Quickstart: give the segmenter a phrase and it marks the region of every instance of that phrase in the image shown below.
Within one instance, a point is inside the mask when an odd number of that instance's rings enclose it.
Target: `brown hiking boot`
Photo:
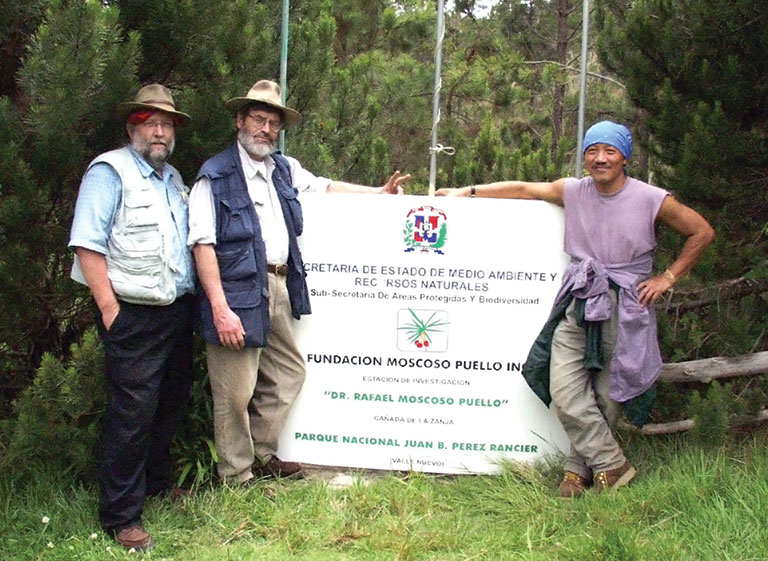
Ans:
[[[140,525],[135,525],[120,529],[115,534],[115,541],[128,550],[132,549],[136,551],[147,551],[153,549],[156,544],[148,532]]]
[[[558,491],[560,498],[579,498],[593,482],[571,471],[565,471],[564,476],[559,486]]]
[[[615,489],[628,484],[633,479],[636,474],[635,468],[627,461],[620,467],[615,469],[598,472],[594,477],[594,489],[598,493],[611,489]]]
[[[301,464],[294,462],[281,461],[277,456],[272,456],[266,464],[260,466],[258,461],[252,465],[251,471],[256,479],[277,478],[298,479],[302,479],[304,476],[303,468]]]

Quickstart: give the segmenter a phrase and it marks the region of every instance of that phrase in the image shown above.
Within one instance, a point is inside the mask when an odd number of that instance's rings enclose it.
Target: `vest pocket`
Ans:
[[[145,260],[138,260],[126,261],[110,259],[108,262],[109,266],[109,276],[115,291],[118,295],[122,293],[121,288],[136,286],[136,290],[147,289],[154,289],[160,284],[162,275],[159,265],[160,259],[153,260],[149,259]]]
[[[126,189],[124,197],[124,214],[125,226],[127,229],[134,228],[158,227],[158,222],[156,213],[150,211],[150,208],[157,199],[156,195],[149,189],[136,190],[134,189]]]
[[[258,284],[255,282],[224,282],[223,287],[229,307],[234,310],[239,309],[254,308],[261,305],[262,294],[258,288]]]
[[[303,231],[303,214],[301,205],[298,196],[298,191],[294,188],[281,190],[281,192],[285,199],[289,210],[292,223],[293,223],[296,236],[300,236]]]
[[[245,344],[249,347],[261,346],[265,345],[264,316],[265,310],[262,310],[262,293],[256,282],[231,282],[226,282],[223,286],[229,306],[240,318],[245,330]]]
[[[155,225],[143,228],[125,228],[121,234],[114,233],[108,241],[107,265],[109,277],[115,292],[120,298],[128,302],[155,305],[163,305],[172,302],[177,294],[172,271],[163,261],[163,245],[162,236]]]
[[[252,276],[257,269],[254,253],[249,248],[237,249],[239,250],[222,251],[216,250],[216,252],[221,278],[233,281],[242,280]]]
[[[157,225],[139,228],[126,228],[121,234],[113,234],[108,243],[113,246],[119,253],[127,256],[132,259],[134,258],[160,261],[163,248],[162,237]]]
[[[234,198],[230,199],[221,199],[221,207],[218,209],[221,214],[221,231],[217,234],[217,238],[221,241],[229,241],[250,239],[255,233],[252,215],[256,211],[249,209],[254,205],[249,199],[243,198]]]
[[[108,274],[114,290],[121,300],[137,304],[164,305],[173,302],[176,296],[176,288],[172,270],[166,262],[167,256],[163,233],[160,225],[163,215],[159,197],[151,186],[124,188],[120,218],[115,221],[108,241],[107,264]]]
[[[156,305],[163,305],[173,302],[176,295],[176,291],[172,274],[169,268],[165,267],[159,254],[144,258],[116,259],[107,256],[108,275],[115,293],[123,300],[134,303]]]

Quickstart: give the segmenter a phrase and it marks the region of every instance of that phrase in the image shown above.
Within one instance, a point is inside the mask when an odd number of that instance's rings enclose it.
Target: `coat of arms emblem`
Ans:
[[[441,254],[447,238],[447,219],[444,211],[426,205],[417,208],[411,209],[407,215],[403,232],[404,236],[405,252],[409,252],[417,250]]]

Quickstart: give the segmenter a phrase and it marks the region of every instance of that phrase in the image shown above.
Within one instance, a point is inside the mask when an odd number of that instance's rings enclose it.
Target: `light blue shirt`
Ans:
[[[107,242],[110,236],[115,215],[119,211],[122,198],[122,183],[116,170],[104,161],[91,166],[83,178],[80,187],[68,246],[73,252],[77,246],[107,255]],[[142,176],[148,179],[166,205],[167,216],[173,226],[170,257],[178,296],[195,291],[195,275],[192,257],[186,243],[189,231],[188,220],[188,196],[180,191],[171,179],[171,172],[168,166],[164,167],[162,176],[145,160],[129,147]]]

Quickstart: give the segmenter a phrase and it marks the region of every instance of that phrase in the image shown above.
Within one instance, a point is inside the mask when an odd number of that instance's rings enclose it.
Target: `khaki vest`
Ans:
[[[120,207],[114,218],[110,236],[107,243],[106,263],[108,276],[118,299],[135,304],[156,305],[167,305],[175,300],[177,292],[170,262],[171,224],[169,220],[169,211],[148,177],[143,177],[130,150],[126,147],[101,154],[89,164],[89,168],[98,163],[105,162],[112,166],[120,177],[122,184],[122,198]],[[76,281],[86,284],[77,256],[75,256],[71,277]],[[183,192],[188,192],[178,171],[170,165],[173,183]]]

